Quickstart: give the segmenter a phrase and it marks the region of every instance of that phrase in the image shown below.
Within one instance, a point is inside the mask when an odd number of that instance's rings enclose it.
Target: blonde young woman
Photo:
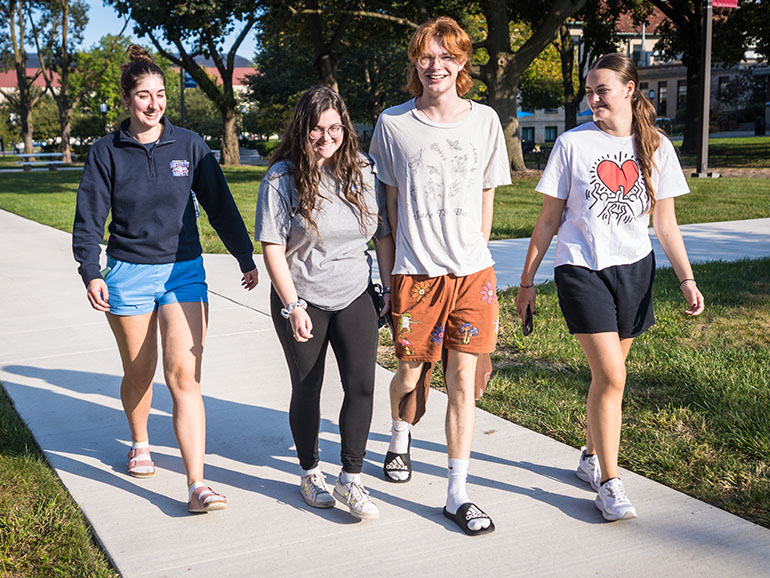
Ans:
[[[621,406],[626,377],[625,362],[634,339],[654,323],[652,296],[655,261],[648,232],[650,213],[655,233],[675,271],[687,306],[686,315],[697,316],[704,310],[704,300],[696,284],[675,216],[674,197],[690,192],[671,143],[655,126],[655,109],[639,89],[637,69],[629,58],[613,53],[600,58],[590,69],[586,83],[586,99],[595,119],[559,136],[537,189],[546,196],[532,236],[516,300],[517,312],[523,321],[536,309],[534,280],[539,264],[558,230],[554,274],[561,308],[570,332],[576,336],[590,366],[592,378],[587,401],[587,436],[576,474],[598,492],[595,503],[607,521],[634,518],[638,514],[628,498],[618,472],[618,456],[621,428]]]

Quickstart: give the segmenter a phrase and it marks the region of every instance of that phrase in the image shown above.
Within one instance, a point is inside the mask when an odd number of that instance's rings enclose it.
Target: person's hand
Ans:
[[[386,293],[382,295],[382,306],[378,313],[379,317],[385,316],[391,309],[391,293]]]
[[[252,289],[256,287],[259,281],[258,276],[258,269],[256,268],[243,274],[241,282],[242,286],[247,290],[251,291]]]
[[[686,282],[681,286],[681,290],[689,306],[689,308],[684,313],[690,316],[696,316],[703,312],[705,308],[704,298],[700,291],[699,291],[695,282]]]
[[[527,287],[520,286],[515,299],[516,310],[522,322],[525,324],[527,307],[529,306],[532,314],[536,314],[536,309],[535,305],[536,299],[536,290],[535,286]]]
[[[105,281],[101,278],[95,278],[88,283],[87,290],[87,297],[92,307],[97,311],[108,312],[110,311],[110,306],[108,302],[109,298],[109,292]]]
[[[313,325],[309,315],[305,309],[301,307],[296,307],[290,314],[289,319],[291,326],[294,339],[298,342],[305,342],[313,337],[312,332]]]

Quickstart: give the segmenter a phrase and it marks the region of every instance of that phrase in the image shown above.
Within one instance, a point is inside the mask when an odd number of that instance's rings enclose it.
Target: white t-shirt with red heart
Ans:
[[[592,121],[562,134],[557,140],[536,190],[544,194],[566,201],[558,236],[554,266],[569,264],[600,270],[613,266],[634,263],[645,257],[652,249],[649,234],[649,197],[636,158],[633,137],[615,137],[604,132]],[[663,135],[654,157],[656,168],[651,176],[657,200],[688,194],[689,189],[671,141]]]

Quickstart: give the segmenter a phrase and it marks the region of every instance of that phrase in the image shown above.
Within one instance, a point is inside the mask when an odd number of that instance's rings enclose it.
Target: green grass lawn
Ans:
[[[770,135],[761,137],[746,137],[709,139],[709,153],[708,166],[718,168],[770,168]],[[696,155],[681,154],[681,163],[686,166],[696,166]],[[675,147],[681,147],[682,140],[674,141]]]
[[[114,577],[118,576],[94,541],[90,529],[78,507],[49,466],[29,431],[15,412],[4,390],[0,386],[0,576],[24,578],[41,577]]]

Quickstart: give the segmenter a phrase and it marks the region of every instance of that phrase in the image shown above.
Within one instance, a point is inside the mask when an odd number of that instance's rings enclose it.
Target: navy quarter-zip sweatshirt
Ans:
[[[202,254],[196,220],[196,199],[206,212],[211,224],[231,254],[237,259],[242,273],[255,269],[252,242],[216,159],[201,137],[193,132],[173,125],[163,118],[164,130],[160,139],[154,147],[147,147],[139,143],[127,132],[128,120],[121,123],[120,129],[98,140],[90,149],[77,194],[77,203],[73,231],[73,255],[80,265],[78,270],[85,284],[100,276],[100,245],[108,212],[113,211],[106,252],[115,259],[138,264],[163,264],[195,259]]]

